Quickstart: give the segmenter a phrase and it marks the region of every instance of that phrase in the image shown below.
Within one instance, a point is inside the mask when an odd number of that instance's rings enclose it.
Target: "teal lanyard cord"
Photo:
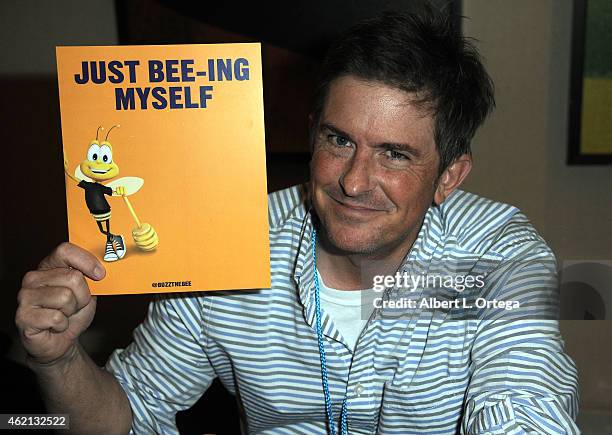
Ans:
[[[333,414],[331,398],[329,390],[327,365],[321,322],[320,291],[319,280],[317,268],[316,246],[317,232],[313,229],[311,238],[314,266],[315,300],[316,328],[321,365],[322,382],[323,386],[326,409],[330,434],[335,435],[335,426]],[[345,395],[342,403],[341,414],[341,422],[340,435],[347,435],[347,396]]]

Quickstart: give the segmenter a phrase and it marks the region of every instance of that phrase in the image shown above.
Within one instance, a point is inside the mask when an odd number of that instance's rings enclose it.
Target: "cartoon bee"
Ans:
[[[122,235],[112,233],[110,228],[111,208],[105,196],[119,196],[123,197],[134,217],[135,215],[126,197],[137,192],[145,182],[139,177],[123,177],[106,184],[101,183],[115,178],[119,173],[119,167],[113,159],[113,148],[108,139],[110,132],[121,125],[115,125],[107,131],[104,141],[100,143],[98,139],[100,131],[104,130],[102,126],[98,127],[95,140],[90,143],[86,157],[76,168],[73,176],[68,169],[68,162],[64,156],[64,167],[66,175],[77,183],[78,187],[84,189],[87,208],[94,219],[101,233],[107,237],[103,259],[108,262],[116,261],[123,258],[126,254],[126,244]]]

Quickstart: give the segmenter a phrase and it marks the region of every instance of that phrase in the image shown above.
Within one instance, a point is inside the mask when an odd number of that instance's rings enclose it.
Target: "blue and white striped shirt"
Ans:
[[[579,433],[573,421],[577,413],[577,374],[574,364],[564,352],[557,322],[551,318],[555,308],[555,261],[551,251],[518,209],[457,190],[441,206],[429,208],[418,236],[401,269],[415,273],[483,274],[487,285],[477,291],[488,300],[520,300],[522,313],[514,318],[502,318],[509,311],[483,308],[376,310],[362,332],[353,352],[324,311],[322,321],[334,415],[339,418],[342,399],[347,393],[349,434],[555,433]],[[315,320],[313,259],[311,243],[312,225],[304,187],[294,187],[269,195],[269,212],[272,288],[259,290],[213,292],[163,296],[151,304],[146,320],[135,331],[133,344],[112,354],[106,366],[117,378],[132,404],[134,433],[177,433],[174,414],[195,404],[216,376],[238,399],[245,432],[276,434],[324,434],[327,429]],[[384,292],[386,300],[394,297],[395,288]],[[463,294],[473,301],[474,290]]]

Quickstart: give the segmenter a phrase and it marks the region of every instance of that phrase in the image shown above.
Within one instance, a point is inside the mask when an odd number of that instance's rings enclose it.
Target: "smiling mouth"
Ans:
[[[372,213],[375,212],[381,212],[385,210],[383,210],[367,207],[356,205],[351,204],[337,199],[331,196],[329,197],[335,202],[343,207],[356,212]]]
[[[90,168],[93,173],[98,174],[105,174],[111,169],[103,170],[96,170],[92,168]]]

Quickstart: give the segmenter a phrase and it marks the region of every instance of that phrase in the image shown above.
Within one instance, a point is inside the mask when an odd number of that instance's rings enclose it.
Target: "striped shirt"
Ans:
[[[580,433],[573,421],[577,413],[577,372],[571,360],[565,353],[555,317],[556,266],[553,254],[522,213],[515,208],[457,190],[443,204],[428,210],[417,238],[400,269],[417,276],[432,273],[484,276],[485,287],[464,290],[461,294],[472,303],[478,294],[487,300],[517,300],[522,308],[506,318],[510,311],[493,307],[451,308],[375,309],[359,338],[352,351],[325,311],[321,317],[334,417],[339,418],[342,400],[347,394],[349,434],[356,434],[551,433]],[[176,433],[175,413],[196,403],[216,376],[238,399],[244,432],[271,434],[325,434],[327,429],[315,320],[312,226],[305,188],[294,187],[269,195],[269,212],[272,285],[270,289],[163,295],[150,305],[146,320],[135,331],[132,345],[114,352],[105,367],[117,377],[128,396],[133,412],[133,433]],[[382,292],[384,301],[400,300],[398,294],[445,297],[446,288],[423,288],[405,293],[395,286]]]

